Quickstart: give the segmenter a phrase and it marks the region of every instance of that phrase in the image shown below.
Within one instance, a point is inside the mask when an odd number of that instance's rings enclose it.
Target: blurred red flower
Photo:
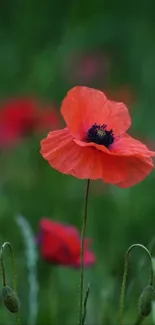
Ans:
[[[129,85],[123,85],[118,88],[114,90],[116,91],[110,92],[105,93],[107,94],[105,95],[110,96],[111,99],[115,101],[120,101],[131,107],[131,106],[135,100],[136,99],[136,95],[132,89],[131,89]]]
[[[33,128],[35,124],[36,120],[37,106],[35,101],[23,98],[18,98],[16,99],[10,100],[4,104],[0,111],[0,144],[6,144],[10,145],[11,144],[18,138]]]
[[[40,221],[40,231],[39,238],[38,242],[40,246],[40,250],[42,257],[47,261],[59,265],[80,268],[80,235],[76,228],[72,226],[63,224],[50,219],[44,218]],[[84,263],[84,267],[88,267],[95,263],[95,257],[93,253],[89,249],[90,240],[86,238],[85,242]]]
[[[155,152],[150,151],[145,145],[128,135],[125,131],[131,126],[131,119],[127,108],[123,103],[111,101],[107,99],[104,93],[98,90],[79,86],[70,90],[62,103],[61,112],[65,120],[67,127],[63,129],[49,133],[47,137],[41,141],[41,154],[49,163],[52,167],[65,174],[70,174],[81,179],[101,179],[105,182],[115,184],[120,187],[130,187],[143,180],[152,170],[154,166],[151,156],[155,156]]]
[[[60,125],[60,120],[58,114],[54,108],[50,109],[45,107],[46,108],[41,109],[39,104],[36,100],[28,98],[14,98],[16,99],[11,99],[4,104],[3,105],[0,111],[0,146],[9,146],[13,144],[20,138],[32,132],[41,132],[44,130],[54,129]]]
[[[104,52],[98,51],[94,51],[96,52],[87,52],[89,53],[79,52],[71,53],[71,54],[68,58],[67,56],[67,61],[65,61],[65,75],[70,82],[73,83],[79,82],[80,83],[89,83],[94,81],[95,80],[99,81],[100,80],[105,82],[103,83],[106,83],[109,72],[110,67],[110,63],[109,56]]]
[[[50,107],[45,107],[40,111],[40,115],[35,126],[35,130],[38,132],[42,132],[46,130],[46,131],[51,129],[52,126],[52,129],[56,129],[56,128],[60,127],[61,123],[60,121],[60,117],[56,109],[52,106]]]

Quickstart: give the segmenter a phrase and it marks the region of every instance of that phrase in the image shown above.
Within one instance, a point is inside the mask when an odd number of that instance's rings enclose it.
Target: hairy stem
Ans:
[[[123,277],[121,290],[120,307],[118,323],[119,325],[123,325],[124,311],[124,306],[125,294],[127,278],[128,269],[129,263],[129,259],[130,253],[133,248],[137,247],[141,248],[146,252],[150,262],[150,270],[149,285],[153,286],[153,280],[154,276],[153,272],[153,268],[151,255],[148,249],[144,246],[140,244],[133,244],[135,245],[130,246],[125,255],[125,259],[124,272]],[[140,324],[142,320],[141,321],[141,317],[140,319],[140,323],[137,324]]]
[[[87,180],[85,196],[84,209],[84,215],[82,224],[81,239],[81,250],[80,257],[81,261],[80,276],[80,292],[79,309],[79,314],[78,325],[82,325],[83,309],[84,291],[84,243],[86,230],[87,220],[87,214],[88,202],[89,190],[90,184],[90,180]]]
[[[1,246],[0,253],[0,259],[2,270],[2,275],[3,285],[5,288],[6,284],[6,279],[5,268],[3,256],[3,249]]]
[[[84,300],[84,309],[82,319],[82,325],[85,325],[86,321],[85,323],[86,320],[87,312],[87,304],[89,296],[90,290],[90,285],[88,285],[87,288]]]

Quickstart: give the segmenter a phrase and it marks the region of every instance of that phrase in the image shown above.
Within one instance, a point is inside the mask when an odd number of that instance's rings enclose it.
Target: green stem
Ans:
[[[90,290],[90,285],[88,285],[87,288],[84,300],[84,309],[82,319],[82,325],[85,325],[85,323],[87,312],[87,304],[89,296]]]
[[[150,272],[149,285],[153,286],[153,280],[154,276],[153,271],[153,267],[151,255],[147,248],[144,246],[140,244],[135,244],[131,246],[130,246],[125,255],[125,259],[124,272],[123,277],[121,290],[120,307],[118,323],[119,325],[123,325],[124,311],[124,306],[125,294],[127,278],[128,269],[129,263],[129,259],[130,253],[133,248],[137,247],[141,248],[146,252],[149,259],[151,268],[150,267]]]
[[[81,248],[80,257],[81,261],[80,276],[80,293],[79,310],[79,314],[78,325],[82,325],[83,310],[84,290],[84,243],[86,230],[87,220],[87,213],[88,203],[89,189],[90,185],[90,181],[89,179],[87,180],[85,196],[84,209],[84,215],[82,224],[81,239]]]

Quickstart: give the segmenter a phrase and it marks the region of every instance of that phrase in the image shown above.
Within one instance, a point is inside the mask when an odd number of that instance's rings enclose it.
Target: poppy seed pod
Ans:
[[[19,309],[19,300],[16,294],[11,287],[7,286],[6,286],[2,288],[2,295],[4,303],[4,304],[8,310],[12,313],[17,313]]]
[[[149,285],[145,287],[140,297],[139,301],[139,305],[140,313],[141,315],[146,317],[147,316],[151,313],[152,308],[152,304],[151,303],[153,299],[154,297],[155,299],[155,290],[153,286]]]

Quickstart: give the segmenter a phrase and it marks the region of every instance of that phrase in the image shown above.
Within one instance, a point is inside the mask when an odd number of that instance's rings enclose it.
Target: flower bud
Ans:
[[[154,297],[155,299],[155,290],[153,286],[149,285],[145,287],[140,297],[139,301],[139,305],[140,313],[141,315],[146,317],[147,316],[151,313],[152,307],[152,301]]]
[[[19,300],[16,294],[11,287],[7,286],[6,286],[2,288],[2,295],[4,303],[4,304],[9,311],[13,313],[17,313],[19,309]]]

